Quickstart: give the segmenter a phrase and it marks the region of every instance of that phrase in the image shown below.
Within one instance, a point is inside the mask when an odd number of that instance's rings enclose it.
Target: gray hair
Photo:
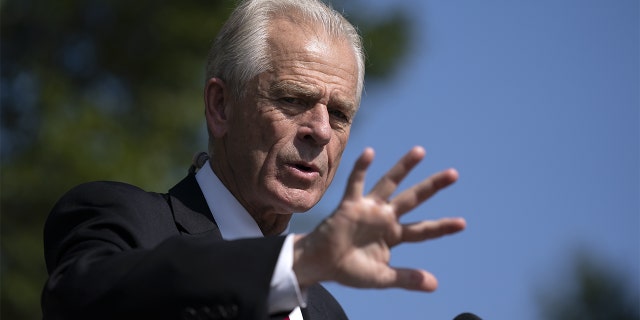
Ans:
[[[270,58],[267,48],[268,27],[271,20],[277,17],[294,15],[313,25],[321,26],[327,34],[335,38],[347,40],[352,47],[356,58],[358,70],[356,92],[357,103],[359,104],[364,82],[364,52],[360,36],[354,26],[349,23],[340,13],[318,0],[247,0],[241,2],[232,13],[216,38],[209,52],[206,69],[206,80],[214,77],[218,77],[227,83],[233,95],[237,98],[241,97],[244,92],[246,84],[257,75],[270,69]]]

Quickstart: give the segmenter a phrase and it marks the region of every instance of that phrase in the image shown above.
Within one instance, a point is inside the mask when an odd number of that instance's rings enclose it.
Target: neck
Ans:
[[[262,232],[264,236],[270,236],[279,235],[283,233],[286,229],[289,224],[292,214],[267,214],[255,215],[250,213],[258,225]]]
[[[291,219],[292,213],[285,213],[277,212],[271,209],[260,207],[250,203],[241,195],[233,178],[228,176],[222,168],[220,162],[213,159],[210,159],[209,163],[213,171],[219,179],[250,215],[254,220],[262,232],[264,236],[281,235],[287,228]]]

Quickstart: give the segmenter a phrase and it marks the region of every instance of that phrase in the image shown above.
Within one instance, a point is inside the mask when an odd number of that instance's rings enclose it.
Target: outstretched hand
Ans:
[[[455,182],[459,176],[453,168],[437,173],[391,198],[400,183],[407,175],[426,155],[422,147],[414,147],[390,170],[378,181],[369,194],[364,194],[365,174],[375,155],[372,149],[367,148],[356,162],[348,181],[344,197],[335,212],[309,234],[296,236],[294,244],[294,271],[302,288],[323,281],[335,281],[347,286],[365,288],[387,288],[396,287],[410,290],[431,291],[437,289],[437,280],[430,272],[418,269],[396,268],[389,266],[391,248],[405,242],[418,242],[461,231],[465,228],[465,220],[461,218],[447,218],[433,221],[429,220],[408,224],[399,223],[399,218],[419,205],[440,190]]]

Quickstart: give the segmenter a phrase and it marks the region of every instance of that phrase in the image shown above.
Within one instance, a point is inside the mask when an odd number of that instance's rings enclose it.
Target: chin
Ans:
[[[300,213],[309,211],[318,201],[314,200],[302,199],[291,199],[290,201],[286,201],[290,209],[289,211],[295,213]]]
[[[317,193],[312,191],[296,189],[286,189],[285,192],[278,197],[281,201],[287,212],[292,212],[299,213],[308,211],[320,201],[321,195],[317,195]]]

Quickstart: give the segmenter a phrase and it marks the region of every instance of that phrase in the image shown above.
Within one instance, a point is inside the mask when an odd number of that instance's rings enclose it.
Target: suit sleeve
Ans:
[[[59,201],[50,214],[44,229],[45,255],[49,277],[43,292],[42,303],[44,319],[163,319],[196,318],[267,319],[267,300],[271,276],[285,237],[272,237],[232,241],[220,240],[210,232],[190,236],[180,235],[173,221],[169,205],[162,195],[148,193],[127,184],[101,182],[83,185],[72,190]]]

